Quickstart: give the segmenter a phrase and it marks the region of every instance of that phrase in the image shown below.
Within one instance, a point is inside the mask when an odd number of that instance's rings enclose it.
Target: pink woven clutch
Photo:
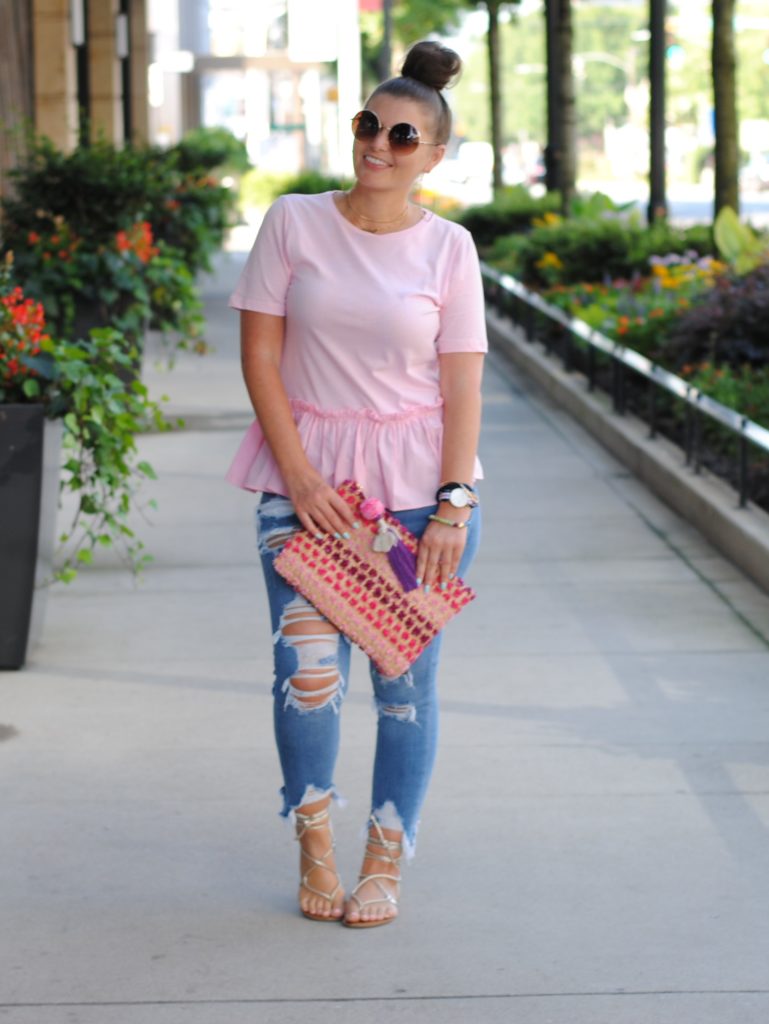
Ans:
[[[277,571],[335,626],[368,654],[384,676],[393,677],[403,674],[449,620],[476,596],[457,576],[444,591],[437,587],[426,594],[422,586],[406,592],[386,553],[372,548],[372,541],[384,527],[361,518],[360,507],[365,499],[359,484],[346,480],[337,490],[353,509],[361,525],[346,541],[324,534],[320,540],[305,530],[299,531],[286,543],[274,564]],[[382,518],[410,552],[416,553],[418,541],[395,517],[386,512]]]

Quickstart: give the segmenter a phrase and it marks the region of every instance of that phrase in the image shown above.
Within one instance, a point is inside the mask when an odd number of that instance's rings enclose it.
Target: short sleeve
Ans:
[[[281,196],[266,212],[246,264],[229,301],[229,306],[236,309],[259,312],[285,317],[286,303],[286,294],[291,278],[291,267],[287,251],[287,225],[288,213],[286,201]]]
[[[460,228],[451,261],[447,265],[446,278],[443,284],[443,300],[440,313],[440,328],[436,343],[438,352],[442,354],[460,352],[486,352],[488,348],[485,319],[484,299],[480,267],[476,249],[471,235],[466,229]]]

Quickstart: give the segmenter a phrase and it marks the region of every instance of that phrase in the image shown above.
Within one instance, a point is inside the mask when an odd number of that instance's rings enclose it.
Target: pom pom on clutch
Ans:
[[[371,497],[364,500],[361,504],[359,510],[362,517],[369,521],[375,521],[379,519],[384,515],[385,509],[384,504],[377,498]]]

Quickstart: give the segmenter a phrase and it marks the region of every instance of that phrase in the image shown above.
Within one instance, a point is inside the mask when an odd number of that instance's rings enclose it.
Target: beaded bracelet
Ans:
[[[467,525],[467,521],[455,522],[446,518],[431,513],[427,518],[431,521],[439,523],[443,525],[454,527],[460,529],[464,529]]]

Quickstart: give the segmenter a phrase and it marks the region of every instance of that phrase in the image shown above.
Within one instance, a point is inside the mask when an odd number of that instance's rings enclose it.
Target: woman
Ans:
[[[442,160],[450,132],[450,112],[441,91],[461,67],[457,54],[436,43],[422,41],[409,50],[401,75],[380,85],[353,121],[355,186],[348,192],[283,196],[269,209],[230,305],[241,310],[242,370],[257,418],[229,470],[231,482],[263,494],[257,513],[258,534],[274,630],[276,739],[284,778],[282,814],[294,816],[301,849],[299,905],[305,917],[360,927],[383,925],[396,917],[401,850],[410,855],[434,759],[437,734],[436,676],[440,635],[401,678],[385,678],[371,665],[378,720],[371,814],[360,879],[346,901],[334,862],[329,806],[335,794],[333,772],[339,739],[339,710],[347,685],[350,642],[275,572],[272,562],[290,535],[299,528],[348,538],[356,525],[350,508],[333,488],[354,478],[368,496],[377,497],[420,539],[416,574],[423,587],[441,586],[466,569],[477,547],[480,512],[472,485],[479,472],[476,456],[480,419],[480,383],[486,343],[478,259],[468,232],[409,201],[414,182]]]

